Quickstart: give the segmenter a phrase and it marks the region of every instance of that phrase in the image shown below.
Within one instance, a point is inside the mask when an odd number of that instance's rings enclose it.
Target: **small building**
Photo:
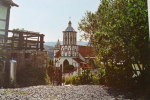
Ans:
[[[64,32],[63,30],[63,44],[61,45],[59,41],[58,39],[58,41],[56,45],[55,44],[54,55],[54,65],[57,67],[64,67],[66,62],[75,67],[74,72],[78,73],[79,72],[78,70],[83,68],[84,67],[86,68],[91,66],[88,66],[89,60],[89,59],[93,59],[95,58],[95,54],[92,47],[88,46],[85,46],[77,45],[77,32],[73,29],[71,21],[69,21],[68,26]],[[62,71],[64,72],[63,69]]]
[[[10,10],[12,6],[14,6],[18,7],[17,3],[16,5],[12,0],[0,0],[0,47],[1,49],[4,45],[5,44],[8,33],[9,24]]]
[[[16,29],[12,30],[9,30],[8,34],[9,34],[5,48],[6,48],[5,55],[8,61],[12,59],[17,61],[17,68],[18,70],[22,68],[29,67],[46,68],[48,65],[48,55],[46,51],[44,51],[44,35],[37,32],[28,31],[26,30],[20,30]]]
[[[16,70],[19,71],[24,68],[31,67],[42,68],[46,68],[48,65],[48,55],[46,51],[44,51],[44,35],[37,32],[35,32],[24,30],[15,29],[13,30],[9,30],[9,24],[10,10],[12,6],[14,6],[18,7],[17,3],[16,5],[12,0],[0,0],[0,82],[0,86],[5,86],[11,79],[12,81],[12,77],[10,77],[10,75],[13,76],[13,79],[16,80]],[[1,52],[2,50],[3,52],[2,54]]]

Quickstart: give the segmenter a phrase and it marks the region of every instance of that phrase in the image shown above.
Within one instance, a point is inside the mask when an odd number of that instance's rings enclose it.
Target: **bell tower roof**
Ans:
[[[60,48],[60,44],[61,46],[59,39],[58,40],[55,46],[56,49]]]
[[[58,38],[57,45],[60,45],[60,42]]]
[[[70,20],[68,23],[68,26],[65,31],[75,31],[72,26],[72,22]]]

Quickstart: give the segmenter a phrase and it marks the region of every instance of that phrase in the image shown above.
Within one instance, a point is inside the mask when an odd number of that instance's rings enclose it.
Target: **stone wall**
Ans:
[[[7,60],[12,60],[12,59],[17,61],[17,69],[19,69],[27,67],[31,67],[46,68],[48,65],[48,55],[46,51],[42,51],[28,50],[7,50],[5,55],[6,55]]]

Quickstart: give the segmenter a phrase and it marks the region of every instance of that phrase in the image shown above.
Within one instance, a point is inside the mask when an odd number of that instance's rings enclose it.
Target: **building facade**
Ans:
[[[16,5],[12,0],[0,0],[0,49],[3,48],[7,38],[9,25],[10,11],[11,7],[14,6],[18,7],[17,3]]]
[[[95,58],[94,51],[93,53],[92,47],[88,46],[85,46],[77,45],[77,33],[72,26],[71,20],[70,22],[69,20],[68,26],[65,30],[64,32],[63,30],[63,43],[61,46],[59,39],[58,41],[56,45],[55,44],[54,55],[54,65],[57,67],[62,67],[62,70],[64,73],[63,68],[66,61],[69,63],[69,64],[74,66],[74,72],[78,72],[78,69],[83,67],[83,66],[87,67],[88,65],[88,60],[92,58],[92,59]]]

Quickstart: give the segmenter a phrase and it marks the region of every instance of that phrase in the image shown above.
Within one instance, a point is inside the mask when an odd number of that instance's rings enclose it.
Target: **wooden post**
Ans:
[[[24,40],[23,33],[20,33],[19,36],[18,48],[20,51],[23,47]]]
[[[39,37],[38,35],[38,39],[37,42],[38,40],[37,45],[36,49],[39,50]]]
[[[44,35],[41,35],[40,38],[40,50],[43,51],[44,49]]]

